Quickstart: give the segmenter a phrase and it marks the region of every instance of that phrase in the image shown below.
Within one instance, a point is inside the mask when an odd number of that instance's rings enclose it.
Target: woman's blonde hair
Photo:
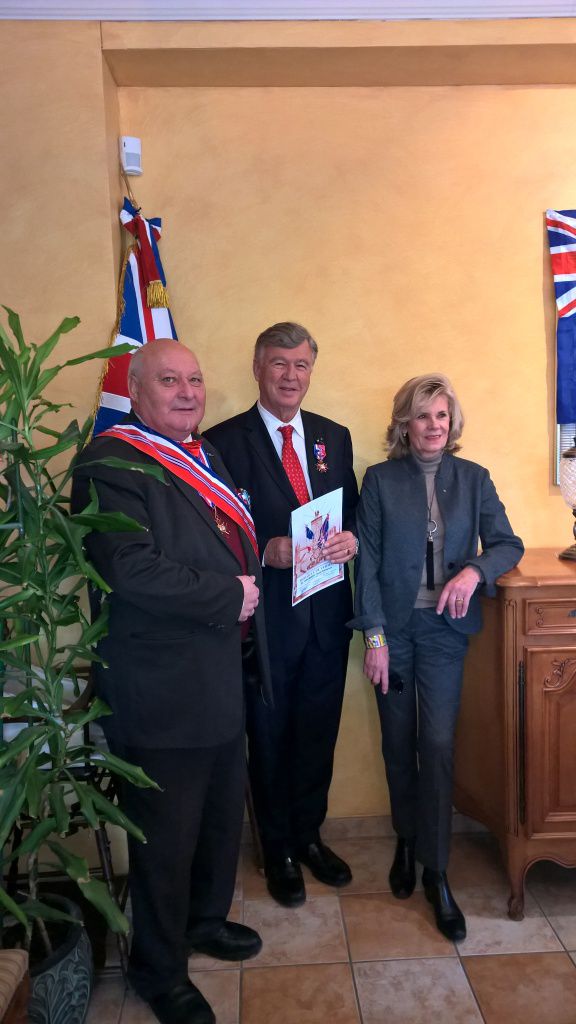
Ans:
[[[461,448],[457,441],[461,436],[464,424],[464,419],[461,407],[449,379],[444,374],[434,373],[411,378],[399,389],[394,398],[391,422],[387,428],[386,443],[389,459],[405,457],[409,452],[410,446],[407,430],[408,422],[419,414],[433,401],[439,397],[446,397],[450,419],[450,428],[445,451],[456,452]]]

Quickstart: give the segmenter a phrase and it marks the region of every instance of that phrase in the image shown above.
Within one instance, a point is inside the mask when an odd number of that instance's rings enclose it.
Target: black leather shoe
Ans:
[[[389,880],[392,893],[397,899],[408,899],[414,891],[416,880],[415,857],[415,840],[398,837],[394,859],[389,874]]]
[[[466,925],[464,916],[458,906],[451,892],[445,872],[434,871],[424,867],[422,880],[426,897],[433,907],[437,928],[445,937],[454,942],[461,941],[466,938]]]
[[[262,940],[256,931],[242,924],[230,921],[224,921],[217,932],[205,940],[194,940],[193,935],[189,937],[190,951],[203,954],[218,959],[228,961],[241,961],[256,956],[262,948]]]
[[[210,1006],[198,989],[190,982],[175,987],[165,993],[146,1000],[161,1024],[215,1024],[216,1018]]]
[[[294,907],[302,905],[306,899],[306,893],[303,876],[299,865],[293,858],[287,856],[277,860],[266,861],[265,871],[268,890],[273,898],[280,904],[287,907]]]
[[[352,874],[348,865],[320,840],[318,840],[298,850],[298,860],[307,866],[316,879],[328,885],[338,887],[348,884],[352,879]]]

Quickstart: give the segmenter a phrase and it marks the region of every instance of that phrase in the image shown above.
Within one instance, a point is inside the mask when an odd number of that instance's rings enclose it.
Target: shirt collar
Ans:
[[[293,418],[287,423],[279,419],[273,414],[262,406],[259,400],[257,404],[258,411],[269,431],[272,432],[283,426],[291,425],[296,433],[304,440],[304,433],[301,412],[300,408]]]

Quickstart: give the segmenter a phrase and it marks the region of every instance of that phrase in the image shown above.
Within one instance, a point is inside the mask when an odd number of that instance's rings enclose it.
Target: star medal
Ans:
[[[249,493],[245,488],[239,488],[237,491],[237,495],[239,499],[243,504],[250,513],[251,507],[251,501]]]
[[[327,472],[328,467],[326,463],[326,458],[327,456],[325,442],[320,438],[314,443],[313,452],[316,462],[316,470],[323,473]]]

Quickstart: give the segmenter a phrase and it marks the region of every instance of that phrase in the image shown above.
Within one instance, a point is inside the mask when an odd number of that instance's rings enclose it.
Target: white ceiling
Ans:
[[[576,0],[58,0],[0,0],[0,19],[35,20],[56,19],[118,21],[195,20],[199,21],[294,20],[343,20],[476,19],[576,17]]]

